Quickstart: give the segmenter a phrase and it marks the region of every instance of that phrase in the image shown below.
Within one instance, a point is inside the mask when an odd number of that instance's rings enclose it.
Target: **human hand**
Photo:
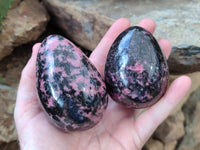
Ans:
[[[109,100],[108,108],[104,114],[103,118],[96,126],[91,129],[84,131],[68,132],[64,132],[58,129],[48,122],[48,120],[40,107],[36,94],[35,81],[35,74],[36,58],[40,44],[36,44],[33,48],[32,56],[23,70],[18,90],[14,116],[21,149],[30,150],[36,149],[39,150],[73,150],[77,149],[84,150],[105,150],[138,150],[142,148],[145,143],[149,138],[161,122],[165,119],[186,93],[189,90],[191,83],[190,79],[186,76],[182,76],[178,78],[171,84],[166,93],[157,103],[143,111],[130,109],[125,108],[111,100]],[[116,21],[110,28],[89,58],[96,67],[99,72],[103,76],[105,62],[107,54],[113,42],[119,34],[130,26],[130,23],[127,19],[123,18]],[[155,23],[150,19],[144,19],[138,25],[153,33],[155,29]],[[168,58],[171,48],[170,44],[167,40],[163,39],[158,41],[165,55]]]

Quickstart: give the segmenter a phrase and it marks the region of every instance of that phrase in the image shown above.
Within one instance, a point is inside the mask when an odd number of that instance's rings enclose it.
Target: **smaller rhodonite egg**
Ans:
[[[168,68],[166,60],[164,55],[159,45],[151,33],[140,27],[135,26],[127,29],[119,35],[112,45],[108,54],[105,66],[105,79],[107,90],[112,99],[121,104],[129,108],[142,108],[150,106],[157,102],[163,95],[166,91],[168,80]]]
[[[36,69],[36,85],[38,97],[42,107],[47,116],[51,122],[59,128],[65,131],[69,131],[84,130],[91,128],[97,124],[101,120],[103,113],[107,107],[108,99],[105,84],[101,76],[97,70],[79,48],[76,47],[73,43],[61,36],[57,35],[51,35],[44,40],[41,45],[37,56]]]

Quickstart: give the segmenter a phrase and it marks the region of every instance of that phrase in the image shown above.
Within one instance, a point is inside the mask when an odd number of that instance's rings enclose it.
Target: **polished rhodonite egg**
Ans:
[[[90,62],[80,49],[76,47],[73,43],[59,35],[51,35],[44,40],[41,45],[37,56],[36,71],[36,84],[37,92],[41,105],[47,116],[51,121],[55,125],[64,131],[68,131],[85,130],[90,128],[97,124],[101,120],[103,113],[107,106],[108,98],[106,90],[105,85],[101,76],[96,69]]]
[[[120,103],[125,106],[131,108],[142,108],[147,107],[152,105],[160,99],[166,91],[168,80],[168,68],[166,60],[164,55],[159,45],[151,33],[140,27],[135,26],[129,28],[120,34],[117,38],[112,45],[108,54],[105,66],[105,79],[107,90],[113,100]]]

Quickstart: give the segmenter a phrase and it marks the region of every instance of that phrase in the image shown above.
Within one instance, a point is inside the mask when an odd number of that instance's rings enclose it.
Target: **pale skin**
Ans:
[[[103,119],[94,128],[84,131],[67,133],[60,130],[53,126],[47,119],[38,102],[35,85],[35,72],[36,58],[40,44],[41,43],[34,44],[32,55],[22,72],[21,79],[19,85],[14,115],[20,146],[22,150],[140,150],[150,137],[155,130],[178,104],[189,89],[191,85],[191,81],[189,77],[185,76],[181,76],[172,82],[164,96],[155,104],[141,112],[141,110],[128,109],[123,107],[111,100],[109,100],[108,108],[104,114]],[[98,45],[92,53],[89,59],[96,67],[103,77],[105,63],[107,54],[113,42],[119,34],[130,26],[130,22],[126,18],[121,18],[112,25]],[[155,29],[155,24],[153,20],[149,19],[143,19],[138,25],[153,33]],[[169,41],[165,39],[158,40],[158,42],[166,57],[168,58],[171,48]]]

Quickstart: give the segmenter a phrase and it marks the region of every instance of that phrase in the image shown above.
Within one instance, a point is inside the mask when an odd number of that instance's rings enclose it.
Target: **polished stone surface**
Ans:
[[[65,131],[85,130],[90,128],[97,124],[101,119],[104,112],[107,106],[108,98],[105,85],[102,78],[94,66],[90,62],[87,57],[83,54],[81,50],[68,40],[61,36],[55,35],[51,35],[45,39],[42,43],[38,53],[37,59],[36,70],[36,83],[38,94],[42,107],[46,113],[51,122],[58,127]]]
[[[152,105],[160,99],[166,91],[168,80],[168,68],[166,60],[164,55],[157,42],[153,36],[149,32],[144,29],[140,27],[131,27],[126,30],[120,34],[114,42],[108,54],[106,63],[105,68],[105,79],[106,85],[108,92],[113,99],[118,102],[127,107],[132,108],[142,108],[147,107]]]

